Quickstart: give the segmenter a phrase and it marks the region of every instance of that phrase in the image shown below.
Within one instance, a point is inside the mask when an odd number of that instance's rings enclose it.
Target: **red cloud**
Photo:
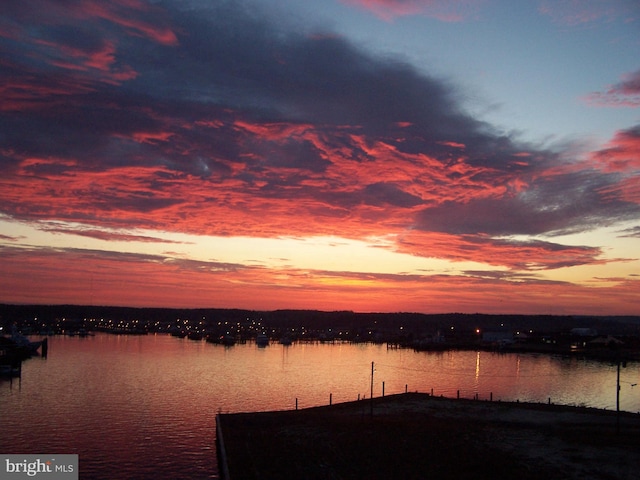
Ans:
[[[79,160],[56,158],[30,158],[22,160],[14,173],[0,180],[0,200],[11,215],[24,218],[48,218],[99,224],[114,226],[137,225],[142,228],[167,229],[199,234],[271,236],[290,235],[340,235],[357,239],[369,236],[400,233],[415,225],[417,216],[426,207],[449,203],[464,204],[485,199],[498,200],[514,196],[526,189],[526,181],[518,176],[484,166],[471,165],[455,144],[449,148],[446,162],[423,153],[408,153],[389,143],[359,134],[357,127],[316,127],[304,124],[262,123],[236,120],[231,126],[238,137],[239,155],[233,159],[218,158],[217,170],[208,167],[216,152],[192,148],[186,135],[196,134],[204,138],[225,126],[219,122],[197,122],[185,129],[135,132],[113,138],[131,138],[154,149],[152,157],[171,158],[177,146],[185,146],[184,160],[193,168],[193,156],[205,156],[200,172],[151,165],[123,166],[105,164],[99,170]],[[490,263],[502,257],[500,265],[516,266],[516,253],[524,249],[508,248],[514,255],[496,254],[475,243],[475,258]],[[437,252],[419,248],[410,249],[413,254],[459,259],[465,250],[442,249]],[[530,255],[532,264],[548,268],[561,260]],[[420,238],[415,233],[410,241],[429,246],[434,238]],[[287,149],[294,149],[289,159]]]
[[[500,231],[493,209],[501,208],[514,229],[520,228],[521,215],[534,213],[531,222],[546,221],[536,204],[529,208],[522,199],[539,197],[554,202],[553,182],[568,181],[590,165],[572,166],[573,170],[523,175],[517,173],[538,161],[537,154],[513,153],[513,171],[475,163],[458,144],[441,144],[438,156],[401,149],[401,143],[363,134],[359,127],[257,122],[236,118],[230,121],[202,119],[189,124],[164,118],[158,112],[144,111],[145,118],[154,118],[156,128],[111,135],[113,147],[130,148],[126,138],[139,142],[139,165],[121,166],[119,159],[95,161],[36,157],[23,159],[12,172],[0,180],[0,200],[8,214],[20,218],[48,218],[119,227],[135,224],[139,227],[210,235],[246,235],[268,237],[287,235],[340,235],[357,240],[370,236],[400,235],[399,250],[420,256],[477,261],[521,271],[598,263],[599,250],[580,247],[564,248],[553,244],[500,242],[481,236],[462,237],[418,232],[432,228],[455,232],[452,222],[486,222],[484,232]],[[637,133],[631,131],[620,133],[608,147],[593,158],[610,159],[616,170],[637,171]],[[630,200],[638,197],[634,181],[599,186],[598,192],[603,198],[615,194]],[[208,147],[218,145],[222,137],[233,140],[233,156],[226,157],[221,149]],[[528,192],[532,181],[537,181],[539,191]],[[207,139],[207,143],[193,142],[192,138]]]
[[[294,169],[269,169],[261,180],[251,185],[233,178],[208,180],[178,173],[164,168],[124,167],[101,171],[83,171],[77,168],[77,163],[69,160],[31,159],[23,161],[15,177],[0,179],[0,194],[3,204],[17,215],[28,213],[33,218],[48,217],[64,220],[83,219],[90,221],[89,212],[107,211],[108,223],[114,226],[135,222],[142,227],[164,229],[169,228],[192,233],[215,234],[240,234],[261,236],[331,234],[343,229],[351,238],[380,233],[394,224],[402,225],[409,221],[406,206],[363,204],[360,195],[365,183],[381,173],[373,165],[352,169],[350,182],[342,177],[346,168],[332,167],[327,179],[311,172],[302,185],[282,186],[271,195],[262,190],[264,183],[277,176],[280,182],[292,182],[291,177],[298,175]],[[305,222],[291,222],[291,218],[305,218]]]

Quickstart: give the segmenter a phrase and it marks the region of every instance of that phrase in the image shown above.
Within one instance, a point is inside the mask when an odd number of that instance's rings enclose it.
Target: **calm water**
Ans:
[[[0,452],[44,454],[78,453],[81,479],[183,479],[216,478],[215,413],[295,408],[296,398],[300,408],[328,404],[331,393],[334,403],[370,396],[371,362],[375,362],[374,395],[381,396],[383,381],[386,395],[408,391],[432,392],[436,395],[473,398],[477,392],[480,399],[513,400],[561,403],[615,409],[616,366],[589,361],[536,355],[498,354],[479,352],[420,353],[409,350],[387,350],[385,345],[317,344],[271,345],[263,349],[250,344],[227,347],[162,335],[120,336],[101,334],[91,337],[49,337],[49,358],[34,358],[24,362],[21,380],[0,380]],[[640,413],[640,385],[640,364],[629,364],[621,373],[621,409]]]

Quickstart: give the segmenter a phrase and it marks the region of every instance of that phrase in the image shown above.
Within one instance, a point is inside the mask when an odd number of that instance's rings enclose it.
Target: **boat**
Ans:
[[[260,347],[264,347],[268,345],[269,344],[269,340],[266,334],[262,333],[261,333],[257,335],[256,340],[256,344]]]
[[[286,336],[281,337],[279,341],[280,344],[283,345],[288,346],[292,344],[293,343],[292,339],[288,336],[284,335]]]
[[[171,336],[172,336],[180,338],[184,338],[188,335],[187,334],[185,331],[177,329],[175,329],[171,331]]]
[[[191,332],[187,335],[189,339],[198,341],[203,339],[204,337],[204,335],[200,332]]]
[[[17,330],[14,325],[12,329],[12,334],[10,339],[13,343],[17,351],[27,356],[35,355],[41,346],[44,341],[32,341],[30,340],[19,332]]]

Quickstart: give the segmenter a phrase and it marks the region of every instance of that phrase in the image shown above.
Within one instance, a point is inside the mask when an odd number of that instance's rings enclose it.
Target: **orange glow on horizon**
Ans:
[[[418,311],[428,313],[440,313],[449,311],[499,313],[564,313],[605,314],[615,311],[619,314],[635,314],[638,281],[623,280],[609,287],[586,287],[566,283],[540,282],[516,283],[495,279],[464,276],[430,275],[416,276],[368,274],[361,278],[357,275],[308,271],[256,268],[209,268],[198,262],[158,262],[153,259],[130,255],[103,255],[89,251],[51,252],[4,248],[0,252],[3,262],[3,274],[0,286],[5,293],[3,302],[28,303],[37,302],[54,304],[75,303],[95,305],[120,305],[166,307],[221,307],[266,310],[286,308],[369,311]],[[56,280],[65,277],[63,284]],[[289,278],[283,283],[283,275]]]

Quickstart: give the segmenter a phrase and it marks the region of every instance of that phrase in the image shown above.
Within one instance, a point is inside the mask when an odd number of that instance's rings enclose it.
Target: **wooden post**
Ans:
[[[295,403],[295,410],[298,410],[298,399],[296,396]]]
[[[620,432],[620,374],[621,362],[622,361],[618,360],[617,365],[617,374],[616,397],[616,431],[618,435]]]
[[[383,380],[382,385],[382,397],[386,396],[385,395],[385,383]]]
[[[329,404],[331,407],[332,403],[332,393],[330,393]]]
[[[405,384],[405,394],[408,393],[408,384]]]
[[[371,375],[370,396],[370,414],[372,418],[373,416],[373,400],[374,370],[374,363],[372,360],[371,365]]]
[[[460,399],[460,390],[457,390],[457,399]]]

